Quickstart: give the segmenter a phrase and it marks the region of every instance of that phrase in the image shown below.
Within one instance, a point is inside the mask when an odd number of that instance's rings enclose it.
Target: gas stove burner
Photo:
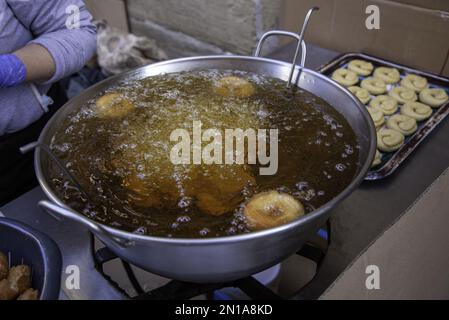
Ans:
[[[138,300],[187,300],[204,294],[209,299],[214,299],[214,292],[227,288],[238,288],[252,300],[278,300],[285,299],[260,282],[253,276],[233,281],[205,284],[192,283],[175,280],[171,280],[166,284],[146,292],[137,278],[135,273],[131,265],[113,253],[109,248],[105,247],[95,250],[95,237],[91,234],[94,261],[96,270],[115,288],[129,299]],[[312,261],[316,264],[316,275],[326,255],[330,242],[330,221],[328,220],[326,224],[311,241],[307,242],[296,254]],[[132,296],[125,290],[109,275],[104,271],[104,264],[114,260],[120,261],[126,275],[136,294]],[[296,298],[300,298],[303,287],[295,295]]]

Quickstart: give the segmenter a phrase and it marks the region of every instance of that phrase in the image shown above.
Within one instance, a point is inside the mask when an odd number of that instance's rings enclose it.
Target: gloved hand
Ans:
[[[12,54],[6,54],[4,55],[0,55],[0,88],[6,88],[16,86],[24,82],[26,78],[26,67],[20,59],[16,56]]]

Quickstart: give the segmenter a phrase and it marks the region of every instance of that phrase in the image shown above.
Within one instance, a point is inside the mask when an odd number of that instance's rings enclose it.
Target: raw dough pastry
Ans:
[[[345,69],[342,68],[335,70],[332,75],[332,79],[334,80],[340,84],[347,87],[355,85],[359,80],[358,76],[355,72]]]
[[[354,94],[363,104],[367,104],[370,99],[370,93],[366,89],[358,87],[359,86],[352,86],[347,89]]]
[[[355,59],[357,60],[352,60],[348,65],[348,69],[362,76],[367,76],[371,74],[373,70],[374,67],[373,67],[372,63],[362,60]]]
[[[379,109],[373,108],[367,108],[372,118],[376,128],[379,128],[384,124],[385,120],[383,112]]]
[[[388,84],[392,84],[397,83],[400,79],[400,74],[398,70],[394,68],[380,67],[374,71],[374,77],[378,78],[382,80],[386,83]]]
[[[442,89],[425,89],[420,92],[419,97],[420,101],[434,108],[435,108],[439,107],[445,103],[449,100],[448,94]]]
[[[392,97],[398,101],[399,103],[404,104],[408,102],[413,102],[417,100],[417,96],[413,90],[407,88],[401,87],[394,87],[389,91],[388,95]]]
[[[403,144],[405,138],[403,134],[397,131],[389,129],[383,129],[377,132],[377,137],[378,149],[385,152],[390,152],[398,150]]]
[[[375,156],[372,164],[371,167],[375,167],[379,165],[381,163],[382,159],[382,154],[378,151],[380,150],[376,150]]]
[[[412,74],[408,74],[401,80],[400,84],[404,87],[413,90],[418,93],[427,88],[428,86],[428,82],[426,78],[416,75]]]
[[[393,98],[389,96],[385,95],[380,95],[371,100],[370,105],[371,107],[380,109],[385,115],[389,115],[393,114],[397,111],[398,107],[398,101]]]
[[[394,115],[388,119],[386,124],[388,128],[394,130],[398,131],[403,134],[403,135],[408,136],[414,133],[417,129],[417,121],[413,118],[406,115],[401,114],[398,114]]]
[[[409,116],[417,120],[417,121],[421,121],[426,119],[430,117],[432,113],[432,109],[428,106],[422,103],[418,102],[411,102],[404,104],[401,108],[401,113],[405,115]]]
[[[382,80],[378,78],[374,78],[370,77],[370,78],[363,79],[361,83],[361,87],[367,89],[371,94],[376,95],[382,94],[386,92],[387,88],[386,83]]]

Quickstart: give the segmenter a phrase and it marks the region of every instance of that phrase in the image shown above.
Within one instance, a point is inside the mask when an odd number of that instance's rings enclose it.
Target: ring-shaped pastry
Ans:
[[[370,98],[370,93],[366,89],[358,87],[359,86],[350,86],[352,87],[348,87],[348,90],[354,94],[363,104],[367,104],[369,101],[371,97]]]
[[[448,94],[443,89],[439,89],[435,88],[437,89],[425,89],[420,92],[419,97],[420,101],[434,108],[435,108],[439,107],[445,103],[449,100]]]
[[[406,115],[400,114],[395,114],[388,119],[386,124],[387,128],[398,131],[403,134],[403,135],[408,136],[414,133],[417,129],[417,121],[413,118]]]
[[[398,70],[394,68],[383,67],[379,67],[375,69],[374,73],[374,77],[382,80],[386,83],[388,84],[392,84],[397,83],[400,79],[400,74]]]
[[[376,95],[382,94],[386,92],[387,88],[386,83],[382,80],[378,78],[368,77],[370,78],[365,78],[361,83],[361,87],[368,90],[371,94]]]
[[[432,110],[429,106],[419,102],[408,102],[401,107],[401,114],[406,115],[415,119],[418,121],[420,121],[424,120],[428,118],[432,115]]]
[[[427,88],[428,86],[428,82],[426,78],[416,75],[412,74],[408,74],[400,82],[401,86],[412,90],[418,93]]]
[[[399,103],[404,104],[408,102],[413,102],[417,100],[418,99],[416,93],[412,90],[407,88],[401,87],[394,87],[389,91],[388,95],[392,97],[398,101]]]
[[[375,167],[379,165],[381,163],[382,159],[382,154],[378,151],[380,150],[376,150],[375,156],[372,164],[371,167]]]
[[[374,67],[373,67],[372,63],[362,60],[360,60],[356,59],[351,61],[348,65],[348,69],[362,76],[367,76],[371,74],[373,70]]]
[[[385,152],[392,152],[397,150],[403,145],[405,138],[403,134],[398,131],[397,131],[390,129],[383,129],[377,132],[377,137],[378,149]]]
[[[383,113],[380,109],[372,108],[367,108],[370,115],[374,123],[376,128],[380,128],[385,122],[384,114]]]
[[[332,75],[332,79],[339,83],[340,84],[347,87],[352,86],[353,86],[358,83],[359,79],[357,74],[353,71],[341,68],[336,70],[335,70]]]
[[[385,95],[379,95],[370,101],[370,106],[373,108],[377,108],[381,110],[385,115],[390,115],[394,114],[397,110],[398,108],[398,104],[397,100],[389,96]]]

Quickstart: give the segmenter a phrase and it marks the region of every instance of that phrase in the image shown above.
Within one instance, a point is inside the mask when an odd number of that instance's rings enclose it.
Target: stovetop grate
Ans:
[[[96,270],[113,286],[129,299],[140,300],[186,300],[191,299],[200,295],[205,295],[212,300],[214,291],[226,288],[238,288],[248,296],[251,300],[277,300],[284,299],[252,276],[234,281],[206,284],[190,283],[176,280],[172,280],[162,286],[146,292],[142,287],[137,278],[130,264],[119,257],[106,247],[95,250],[94,241],[94,236],[91,234],[94,261]],[[326,242],[324,246],[312,241],[306,243],[296,254],[311,260],[316,263],[316,276],[325,257],[330,243],[330,233],[331,229],[329,219],[324,228],[316,235],[322,239],[325,238]],[[137,295],[131,296],[111,277],[104,272],[104,263],[119,259],[130,282]],[[296,292],[295,296],[300,296],[300,292]]]

